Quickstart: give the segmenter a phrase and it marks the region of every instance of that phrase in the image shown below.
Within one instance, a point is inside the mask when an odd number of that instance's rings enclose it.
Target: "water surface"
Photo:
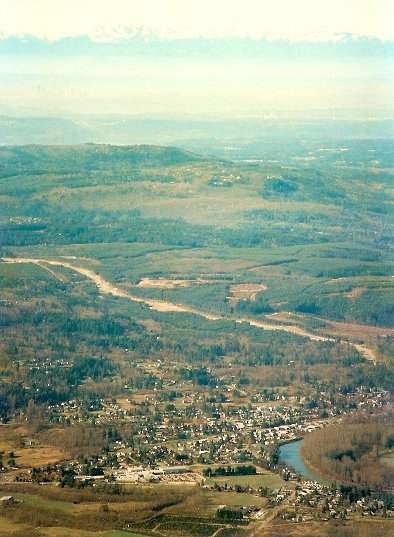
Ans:
[[[327,485],[331,484],[331,481],[319,473],[310,468],[303,460],[300,451],[304,441],[303,439],[288,443],[279,447],[279,454],[281,459],[290,467],[291,467],[303,476],[319,483],[323,485]]]

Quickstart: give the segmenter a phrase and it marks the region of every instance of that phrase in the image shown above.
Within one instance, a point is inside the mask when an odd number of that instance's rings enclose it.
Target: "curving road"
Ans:
[[[23,257],[11,258],[5,257],[1,259],[7,263],[34,263],[53,273],[47,265],[62,266],[72,270],[81,274],[93,281],[101,294],[110,294],[116,296],[130,299],[130,300],[146,304],[153,310],[161,312],[169,312],[190,313],[198,315],[210,320],[217,320],[224,319],[233,320],[238,323],[247,323],[251,326],[257,327],[266,330],[279,330],[284,331],[305,337],[315,341],[336,341],[336,339],[328,337],[316,335],[294,325],[277,325],[252,319],[246,318],[227,317],[200,310],[195,308],[180,304],[176,304],[168,301],[138,297],[112,284],[104,279],[98,274],[92,270],[75,265],[67,261],[59,260],[35,258],[21,258]],[[341,340],[337,340],[343,343],[346,343],[352,346],[368,360],[376,361],[376,357],[374,351],[370,348],[363,345],[352,342]]]

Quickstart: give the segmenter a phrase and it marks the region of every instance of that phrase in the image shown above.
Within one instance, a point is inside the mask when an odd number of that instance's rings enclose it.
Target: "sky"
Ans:
[[[31,114],[99,113],[158,114],[236,115],[274,109],[342,108],[349,107],[368,111],[393,107],[393,84],[394,0],[190,0],[0,0],[0,113]]]
[[[54,40],[62,37],[86,34],[98,38],[104,35],[117,35],[117,30],[121,35],[123,27],[142,27],[168,38],[195,38],[202,37],[215,38],[229,36],[261,38],[267,36],[296,40],[313,37],[322,39],[342,32],[394,40],[394,1],[387,0],[241,0],[123,0],[0,0],[0,30],[4,36],[27,34]]]

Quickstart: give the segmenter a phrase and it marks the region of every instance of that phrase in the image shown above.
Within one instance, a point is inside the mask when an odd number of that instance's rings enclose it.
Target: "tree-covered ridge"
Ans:
[[[37,145],[5,147],[1,147],[0,177],[14,176],[20,174],[37,175],[44,175],[48,173],[60,174],[89,173],[100,170],[114,169],[118,167],[130,170],[136,167],[152,168],[156,167],[189,163],[197,161],[203,161],[204,159],[190,152],[176,148],[147,145],[127,146],[121,146],[87,144],[74,146],[45,146]]]

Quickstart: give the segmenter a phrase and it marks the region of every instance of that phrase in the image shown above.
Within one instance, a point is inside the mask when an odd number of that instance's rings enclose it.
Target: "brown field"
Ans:
[[[389,328],[384,328],[375,326],[341,322],[337,322],[329,320],[325,320],[329,326],[323,330],[327,333],[343,338],[347,337],[352,340],[359,340],[368,343],[374,343],[380,337],[385,337],[394,335],[394,330]]]
[[[0,428],[0,450],[5,453],[4,458],[7,463],[8,453],[13,451],[15,455],[15,459],[17,467],[23,469],[30,468],[33,466],[40,466],[52,463],[65,458],[66,455],[60,448],[45,444],[33,442],[33,445],[29,445],[30,439],[30,432],[26,427],[15,425],[2,425]],[[25,447],[22,447],[22,442],[25,442]]]
[[[17,463],[18,467],[27,468],[35,466],[42,466],[56,462],[65,458],[65,454],[59,449],[52,446],[32,446],[34,447],[29,447],[18,450],[15,451],[17,458]]]
[[[149,332],[159,333],[161,330],[161,325],[156,321],[152,319],[146,318],[148,319],[143,319],[138,321],[139,323],[140,324],[144,326]]]
[[[295,524],[291,522],[286,522],[275,520],[271,523],[266,525],[262,524],[255,528],[255,532],[251,531],[249,537],[349,537],[392,537],[394,528],[394,521],[390,520],[368,518],[368,520],[363,520],[358,518],[344,523],[338,521],[320,522],[314,522]]]
[[[369,344],[375,345],[378,341],[378,339],[394,335],[394,330],[389,328],[353,323],[339,322],[324,318],[318,317],[315,318],[327,324],[322,330],[316,329],[316,333],[320,331],[329,336],[346,340],[363,342]],[[303,320],[307,318],[306,315],[290,312],[282,311],[273,315],[271,314],[265,316],[271,321],[288,322],[299,323],[301,326]]]
[[[256,294],[260,291],[266,290],[268,287],[263,284],[236,284],[230,286],[231,296],[228,301],[233,306],[240,300],[252,300],[252,301],[256,300]]]
[[[118,398],[117,400],[117,404],[119,404],[122,409],[127,410],[131,410],[134,406],[129,402],[128,398]]]
[[[18,441],[22,437],[24,437],[29,434],[28,428],[20,425],[8,424],[0,424],[0,444],[3,443],[14,442]]]
[[[32,531],[31,536],[35,535],[35,532],[39,532],[40,535],[44,535],[46,537],[99,537],[103,536],[103,531],[96,532],[79,529],[75,529],[64,527],[50,527],[44,528],[40,527]]]
[[[159,278],[155,279],[146,277],[141,279],[141,280],[137,285],[137,287],[150,288],[155,288],[170,289],[178,287],[188,287],[192,283],[188,280],[174,279]]]
[[[24,524],[21,524],[15,523],[9,520],[4,516],[0,516],[0,537],[3,535],[12,535],[12,534],[17,532],[26,531],[26,535],[28,535],[28,526]]]
[[[362,294],[365,289],[362,287],[355,287],[350,291],[346,293],[343,294],[343,296],[351,299],[354,299],[358,297]]]
[[[79,318],[99,319],[101,315],[99,311],[93,310],[95,309],[79,306],[75,306],[75,311]]]

